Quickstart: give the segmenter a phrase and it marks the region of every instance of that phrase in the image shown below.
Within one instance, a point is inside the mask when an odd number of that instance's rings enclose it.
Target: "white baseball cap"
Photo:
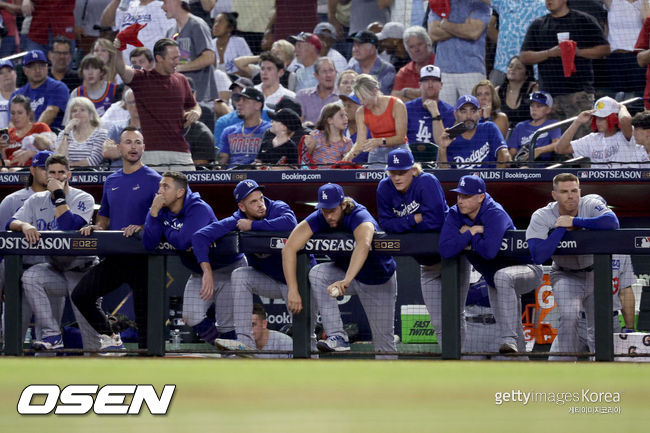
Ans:
[[[405,29],[403,24],[398,22],[387,22],[384,26],[381,32],[376,35],[380,41],[391,38],[398,39],[403,39],[403,34]]]
[[[605,96],[599,99],[595,102],[594,106],[595,112],[591,115],[599,117],[607,117],[612,114],[618,114],[620,109],[617,101],[610,97]]]
[[[441,78],[441,71],[439,67],[432,65],[426,65],[420,69],[420,81],[427,78],[437,78],[439,81]]]

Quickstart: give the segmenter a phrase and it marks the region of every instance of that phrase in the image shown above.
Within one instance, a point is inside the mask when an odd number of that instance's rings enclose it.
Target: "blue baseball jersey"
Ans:
[[[506,148],[506,143],[502,134],[496,125],[490,121],[477,124],[476,131],[473,137],[469,140],[459,136],[453,140],[447,149],[447,160],[456,168],[496,168],[496,164],[485,164],[485,162],[496,162],[498,151],[502,148]]]
[[[353,233],[356,228],[361,224],[365,222],[372,222],[376,232],[379,227],[375,220],[363,205],[354,202],[355,206],[349,214],[345,214],[339,225],[335,228],[331,228],[323,216],[321,211],[317,210],[310,214],[305,220],[309,225],[314,234],[321,233],[334,233],[338,232]],[[377,254],[372,251],[370,251],[364,264],[355,279],[364,284],[373,285],[383,284],[391,278],[396,269],[396,264],[394,260],[391,256]],[[332,258],[334,263],[343,270],[347,270],[350,262],[350,255],[346,254],[342,256],[334,253],[328,253]]]
[[[423,232],[440,230],[443,224],[449,208],[446,202],[443,190],[439,181],[434,175],[427,173],[423,173],[414,177],[408,190],[404,193],[397,191],[390,178],[385,178],[380,181],[377,190],[377,202],[379,223],[382,229],[389,233]],[[420,256],[414,257],[420,264],[431,265],[439,261],[439,257],[435,256]],[[417,213],[422,214],[422,221],[417,225],[414,218]]]
[[[65,84],[48,76],[43,84],[35,89],[28,83],[13,92],[11,96],[10,101],[17,94],[21,94],[30,98],[32,110],[34,114],[34,120],[37,121],[45,109],[49,106],[55,106],[59,108],[59,112],[54,120],[50,125],[50,127],[62,129],[63,127],[62,122],[64,114],[70,94],[69,90]]]
[[[518,150],[523,146],[528,147],[535,132],[539,129],[550,124],[555,123],[555,121],[547,120],[540,126],[535,126],[531,125],[531,120],[527,120],[518,123],[513,130],[508,140],[507,147]],[[558,128],[540,134],[534,146],[539,147],[549,145],[555,139],[559,139],[561,136],[561,130]],[[545,153],[536,158],[541,161],[548,161],[553,160],[555,153]]]
[[[133,173],[125,174],[121,169],[109,176],[105,181],[101,203],[98,215],[110,218],[109,230],[120,230],[132,224],[139,225],[144,224],[146,216],[154,197],[158,190],[161,175],[147,166],[143,166]]]
[[[205,243],[205,239],[194,236],[198,230],[218,220],[211,207],[201,199],[199,193],[193,193],[188,186],[181,210],[176,214],[172,213],[167,207],[163,207],[155,218],[147,212],[143,237],[144,247],[149,250],[155,249],[163,237],[176,249],[183,264],[194,273],[202,273],[199,263],[208,261],[214,270],[228,265],[242,258],[244,254],[226,255],[218,255],[210,250],[209,243]],[[193,253],[188,251],[191,246]]]
[[[220,153],[224,153],[229,155],[228,165],[231,167],[238,165],[249,164],[253,163],[259,152],[264,134],[271,126],[270,122],[262,121],[259,125],[249,128],[244,127],[243,122],[227,127],[223,132],[221,139]]]
[[[407,125],[407,135],[409,143],[423,143],[421,142],[434,143],[433,134],[432,117],[430,113],[422,104],[422,97],[410,101],[405,104],[407,111],[408,118]],[[454,125],[455,121],[454,112],[454,108],[450,105],[442,101],[438,101],[438,109],[440,113],[444,127],[448,128]]]
[[[297,221],[294,213],[286,203],[282,201],[274,201],[264,197],[266,208],[266,213],[263,219],[253,221],[251,230],[256,231],[279,232],[289,232],[295,228]],[[232,216],[219,221],[216,221],[201,229],[195,235],[196,238],[203,238],[202,244],[208,244],[220,238],[229,232],[237,230],[237,221],[248,218],[245,214],[238,209]],[[248,264],[257,270],[280,282],[287,284],[283,273],[282,262],[282,258],[280,254],[246,254]]]
[[[493,200],[487,192],[480,209],[474,220],[460,213],[457,204],[451,207],[441,231],[440,242],[440,255],[445,258],[451,258],[460,254],[468,245],[472,248],[466,254],[467,258],[477,271],[481,273],[491,287],[495,287],[494,274],[500,269],[506,267],[524,263],[532,263],[531,257],[520,259],[497,256],[501,246],[502,240],[506,231],[516,229],[510,217],[500,204]],[[460,235],[459,229],[464,225],[471,226],[480,225],[484,226],[484,233],[479,233],[473,236],[469,230]]]

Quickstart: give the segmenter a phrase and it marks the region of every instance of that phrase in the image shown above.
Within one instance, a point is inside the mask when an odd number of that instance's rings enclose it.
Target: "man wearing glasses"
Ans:
[[[64,36],[56,36],[53,40],[48,53],[48,58],[51,65],[49,73],[49,76],[54,79],[63,82],[68,88],[70,92],[81,85],[81,80],[78,74],[70,68],[72,57],[72,50],[71,41]]]

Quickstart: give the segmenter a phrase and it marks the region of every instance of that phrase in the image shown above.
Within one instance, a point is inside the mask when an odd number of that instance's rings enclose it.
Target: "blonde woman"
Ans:
[[[354,81],[359,74],[353,70],[345,70],[340,73],[337,82],[337,90],[339,95],[348,95],[352,93],[352,86],[354,83]]]
[[[103,161],[103,145],[107,138],[107,130],[100,128],[100,120],[94,105],[87,97],[76,97],[69,100],[64,117],[65,129],[58,135],[56,146],[56,153],[67,156],[72,167],[97,166]]]
[[[301,163],[318,167],[320,165],[332,164],[345,158],[344,157],[352,148],[352,140],[344,135],[348,124],[348,117],[344,107],[338,103],[329,103],[324,106],[319,119],[314,130],[309,135],[305,136],[303,154],[301,156]]]
[[[351,160],[363,151],[369,152],[368,161],[370,168],[384,168],[388,153],[396,148],[402,148],[409,149],[406,135],[407,125],[407,112],[404,104],[399,98],[384,95],[380,90],[379,82],[373,77],[367,74],[361,74],[354,81],[353,90],[362,105],[358,109],[356,113],[357,135],[357,141],[350,152],[345,156],[344,160]],[[373,138],[366,138],[368,130]]]
[[[488,80],[482,80],[475,85],[471,94],[477,98],[481,107],[480,112],[481,117],[479,122],[491,121],[495,123],[504,137],[507,137],[509,126],[509,120],[507,115],[501,111],[501,101],[493,84]]]

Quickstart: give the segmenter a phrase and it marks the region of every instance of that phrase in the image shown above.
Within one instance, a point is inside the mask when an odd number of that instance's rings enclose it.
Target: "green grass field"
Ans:
[[[134,432],[156,433],[175,432],[356,432],[495,432],[502,431],[562,433],[580,431],[601,432],[626,431],[645,432],[650,401],[650,365],[617,363],[475,362],[408,361],[391,362],[371,361],[297,361],[214,359],[58,359],[0,358],[0,432],[109,432],[113,433]],[[163,384],[177,384],[176,392],[167,416],[152,416],[147,413],[139,416],[19,416],[16,407],[21,390],[29,384],[52,384],[154,384],[160,393]],[[599,392],[621,392],[621,402],[617,404],[574,403],[562,405],[540,402],[495,404],[495,393],[514,390],[552,393],[569,392],[581,393],[583,389]],[[620,407],[621,414],[570,414],[569,407],[603,407]]]

